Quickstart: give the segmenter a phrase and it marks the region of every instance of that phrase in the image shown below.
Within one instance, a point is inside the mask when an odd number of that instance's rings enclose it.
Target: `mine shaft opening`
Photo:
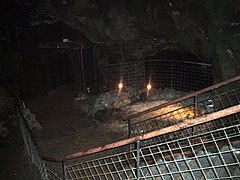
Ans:
[[[170,50],[165,50],[154,55],[145,57],[144,60],[131,60],[120,63],[116,63],[110,64],[104,67],[101,76],[102,79],[100,87],[102,92],[104,92],[115,89],[120,81],[124,84],[126,88],[130,87],[132,88],[139,89],[146,88],[149,83],[152,89],[163,89],[167,88],[186,92],[190,92],[198,90],[204,88],[213,84],[213,66],[211,63],[207,63],[188,51]]]
[[[198,90],[213,84],[213,66],[211,63],[207,63],[189,51],[183,50],[169,49],[171,50],[165,50],[155,54],[151,56],[147,56],[144,61],[145,65],[145,78],[151,82],[155,88],[167,88],[184,91],[189,92]]]

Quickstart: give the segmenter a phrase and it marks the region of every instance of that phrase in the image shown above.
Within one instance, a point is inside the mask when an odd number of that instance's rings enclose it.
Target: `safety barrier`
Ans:
[[[182,122],[182,121],[191,119],[208,114],[236,105],[240,103],[240,76],[236,77],[228,80],[198,91],[185,96],[175,100],[149,109],[132,115],[127,118],[129,126],[129,137],[134,136],[140,135],[159,129],[174,125]],[[221,125],[221,123],[215,125]]]
[[[62,180],[63,178],[62,176],[49,165],[41,159],[41,157],[38,152],[34,142],[31,136],[29,128],[26,120],[24,116],[20,110],[16,108],[14,98],[4,97],[0,97],[0,114],[5,113],[7,113],[16,114],[19,124],[20,129],[23,137],[23,141],[27,152],[30,157],[32,163],[34,163],[38,169],[42,179],[45,180],[52,180],[50,179],[57,180]]]
[[[110,64],[104,67],[103,68],[104,75],[100,76],[101,82],[100,88],[102,92],[110,90],[116,89],[119,82],[123,82],[123,83],[128,89],[129,87],[138,89],[145,88],[148,83],[151,83],[153,88],[157,89],[160,88],[169,88],[183,91],[187,92],[194,91],[207,87],[213,84],[213,68],[211,64],[189,62],[185,61],[169,60],[144,60],[142,61],[136,61],[126,62],[114,64]]]
[[[65,176],[66,179],[144,179],[227,179],[240,178],[240,148],[239,144],[240,130],[240,104],[202,117],[196,118],[190,122],[188,121],[176,125],[135,137],[110,144],[83,152],[72,154],[62,158],[44,158],[45,160],[59,162],[64,162]],[[222,129],[211,124],[216,121],[228,121],[229,117],[232,120],[231,123],[224,123]],[[183,131],[190,132],[193,127],[197,130],[194,134],[190,133],[188,136],[182,137],[177,136]],[[145,141],[153,140],[157,138],[163,141],[145,146]],[[165,142],[163,136],[168,136],[172,139]],[[134,149],[128,150],[128,145],[136,145]],[[100,156],[100,158],[95,157]]]
[[[133,115],[128,118],[131,132],[134,132],[134,137],[96,148],[58,158],[42,157],[39,154],[32,138],[26,121],[21,111],[17,111],[18,118],[26,149],[32,161],[38,169],[43,180],[55,179],[59,180],[66,179],[161,179],[240,179],[240,116],[240,95],[239,84],[240,76],[231,79],[188,95],[173,101],[147,110]],[[169,112],[152,117],[146,119],[146,116],[156,111],[160,110],[176,103],[182,106]],[[62,162],[62,167],[63,175],[54,169],[47,161],[58,162]],[[153,123],[163,122],[164,118],[169,125],[160,126]],[[132,123],[134,118],[141,125]],[[180,117],[179,119],[172,121],[173,117]],[[185,113],[190,110],[194,115]],[[199,112],[199,109],[204,109],[204,113]],[[151,124],[142,126],[143,122]],[[181,116],[183,114],[189,117]],[[216,94],[212,95],[213,91]]]
[[[42,180],[62,180],[64,179],[62,175],[58,173],[55,169],[50,166],[49,164],[42,160],[41,156],[39,154],[35,144],[31,136],[29,128],[23,115],[20,110],[19,112],[18,110],[17,114],[20,127],[26,149],[29,156],[30,156],[31,162],[35,164],[38,169],[41,176]]]
[[[15,113],[15,111],[14,98],[12,98],[0,96],[0,115],[3,113]]]
[[[194,110],[194,117],[189,119],[180,119],[179,122],[167,127],[166,126],[160,129],[147,129],[147,126],[141,129],[145,131],[139,135],[120,141],[100,147],[58,158],[45,157],[45,161],[63,162],[65,179],[236,179],[240,178],[240,148],[239,144],[240,130],[240,110],[238,84],[231,84],[240,81],[240,76],[239,76],[226,81],[196,92],[169,103],[162,105],[156,107],[131,116],[130,118],[136,118],[181,101],[193,98],[195,107],[201,107],[195,102],[200,102],[201,106],[206,99],[211,108],[212,102],[209,102],[209,98],[205,98],[207,92],[214,90],[221,91],[225,91],[226,85],[230,85],[227,89],[232,86],[232,90],[223,93],[219,93],[217,97],[219,101],[214,101],[213,104],[218,109],[199,115],[196,108]],[[217,102],[223,106],[218,106]]]

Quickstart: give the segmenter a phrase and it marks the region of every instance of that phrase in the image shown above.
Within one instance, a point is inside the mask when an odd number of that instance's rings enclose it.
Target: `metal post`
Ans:
[[[136,144],[136,152],[137,150],[136,155],[136,176],[137,180],[139,180],[140,176],[140,168],[139,170],[140,166],[140,141],[137,141]]]
[[[198,117],[197,116],[198,102],[198,95],[195,95],[194,98],[194,118]],[[196,134],[195,133],[195,129],[193,125],[192,130],[192,135]]]
[[[174,64],[172,60],[171,69],[171,89],[173,89],[173,68]]]
[[[41,161],[43,166],[44,171],[42,175],[41,173],[42,179],[47,180],[49,180],[47,170],[46,165],[44,161]]]
[[[84,68],[83,53],[83,45],[82,43],[80,54],[81,52],[80,56],[81,68],[82,82],[83,86],[83,90],[86,91],[86,87],[85,76]]]
[[[194,96],[194,118],[198,117],[197,116],[198,102],[198,96],[196,96],[198,95]]]
[[[65,161],[63,160],[62,162],[61,160],[63,173],[64,180],[67,180],[67,176],[66,172]]]
[[[131,119],[128,119],[128,138],[131,138]],[[131,144],[129,144],[129,153],[131,150]]]
[[[77,76],[78,78],[77,67],[77,62],[76,62],[77,60],[75,54],[75,50],[73,49],[71,49],[70,54],[71,62],[72,70],[72,74],[71,74],[73,81],[74,88],[75,90],[76,98],[78,98],[79,92],[78,87],[78,83],[79,85],[78,81]]]
[[[132,130],[131,125],[131,119],[128,119],[128,137],[131,138],[131,128]]]

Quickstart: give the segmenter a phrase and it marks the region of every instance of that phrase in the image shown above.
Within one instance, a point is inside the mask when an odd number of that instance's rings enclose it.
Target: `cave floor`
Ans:
[[[47,95],[32,99],[25,102],[26,108],[36,115],[36,120],[41,124],[42,128],[41,130],[33,129],[32,133],[38,149],[41,156],[46,157],[63,157],[70,154],[95,148],[124,139],[128,138],[128,126],[127,121],[123,121],[123,117],[149,108],[167,102],[164,98],[159,98],[159,94],[156,92],[152,94],[153,99],[148,101],[146,102],[139,102],[132,104],[129,98],[129,93],[122,93],[122,97],[118,97],[117,102],[112,104],[122,105],[124,106],[113,106],[119,108],[114,108],[107,106],[110,110],[100,121],[96,116],[96,102],[99,102],[100,96],[92,95],[88,95],[86,99],[80,100],[75,100],[74,91],[69,87],[61,87],[52,91]],[[127,151],[129,147],[127,146],[108,151],[101,152],[92,156],[82,157],[81,161],[107,155],[121,151]],[[100,98],[110,97],[108,100],[116,96],[111,92],[107,92]],[[53,162],[54,168],[61,170],[61,163],[58,163],[57,167]],[[179,109],[179,104],[175,106],[170,108]],[[172,110],[166,109],[167,112]],[[79,160],[77,158],[74,162]],[[182,95],[177,93],[175,93],[175,94]]]
[[[87,110],[93,108],[96,97],[93,95],[81,101],[75,101],[74,94],[70,87],[64,87],[63,88],[59,88],[49,93],[48,96],[44,96],[25,102],[27,108],[28,108],[36,115],[36,119],[40,122],[43,130],[33,130],[33,134],[38,146],[39,151],[42,156],[55,157],[61,157],[76,152],[83,151],[117,141],[118,140],[127,138],[128,135],[127,130],[127,122],[123,122],[121,118],[120,112],[116,111],[113,117],[102,122],[95,121],[93,115],[89,115]]]
[[[8,129],[6,134],[4,137],[0,137],[0,176],[2,180],[40,180],[41,178],[39,173],[37,169],[30,159],[25,148],[21,133],[17,119],[18,118],[14,115],[1,115],[0,118],[0,123],[4,123],[4,127]]]

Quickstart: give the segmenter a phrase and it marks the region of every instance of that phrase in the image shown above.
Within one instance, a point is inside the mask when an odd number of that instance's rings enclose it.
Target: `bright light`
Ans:
[[[148,84],[147,87],[148,91],[152,88],[151,84]]]
[[[122,89],[123,88],[123,84],[121,83],[118,84],[119,89]]]

